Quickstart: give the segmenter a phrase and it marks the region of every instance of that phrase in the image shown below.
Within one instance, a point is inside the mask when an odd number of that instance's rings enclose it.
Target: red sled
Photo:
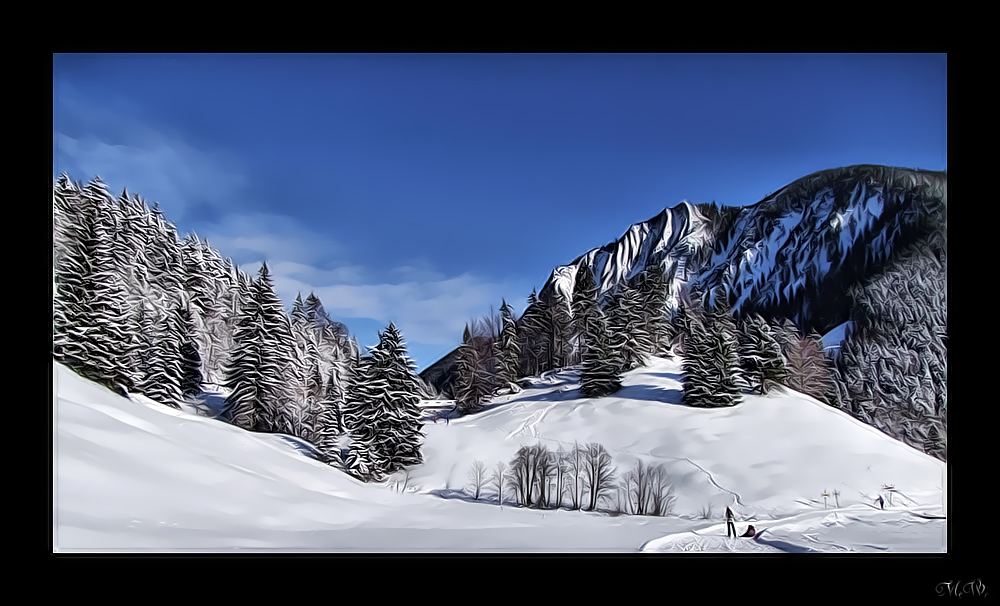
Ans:
[[[749,525],[745,533],[741,535],[740,534],[741,538],[751,538],[755,537],[755,530],[753,526]]]

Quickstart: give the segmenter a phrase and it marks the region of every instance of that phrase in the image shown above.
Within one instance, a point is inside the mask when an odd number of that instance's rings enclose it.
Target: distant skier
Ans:
[[[884,509],[884,502],[882,496],[880,495],[876,502],[879,504],[880,509]]]
[[[731,535],[733,538],[737,537],[737,533],[734,522],[734,515],[730,508],[727,505],[726,512],[727,534],[728,539]]]

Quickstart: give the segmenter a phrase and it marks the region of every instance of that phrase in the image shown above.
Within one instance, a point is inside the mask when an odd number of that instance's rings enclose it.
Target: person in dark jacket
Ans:
[[[727,536],[727,538],[731,536],[735,538],[737,537],[737,533],[734,522],[734,514],[728,506],[726,509]]]

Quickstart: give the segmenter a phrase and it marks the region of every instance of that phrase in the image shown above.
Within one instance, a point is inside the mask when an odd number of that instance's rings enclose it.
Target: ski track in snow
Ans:
[[[557,401],[544,409],[533,414],[520,424],[522,425],[506,436],[505,440],[510,440],[516,436],[523,433],[526,427],[530,427],[531,436],[538,439],[537,427],[547,413],[562,402]]]
[[[711,484],[721,491],[732,495],[735,499],[738,505],[746,508],[746,504],[742,502],[741,497],[737,492],[723,487],[717,482],[712,474],[687,457],[656,457],[650,453],[646,452],[637,453],[626,449],[621,449],[620,452],[624,452],[631,455],[643,455],[656,458],[663,458],[677,461],[682,460],[692,465],[707,476]]]

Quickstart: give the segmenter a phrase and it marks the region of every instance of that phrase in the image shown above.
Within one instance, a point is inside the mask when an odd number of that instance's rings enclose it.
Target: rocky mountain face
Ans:
[[[815,331],[822,335],[852,319],[851,288],[868,279],[894,258],[896,252],[932,236],[946,248],[947,173],[869,165],[860,165],[817,172],[791,183],[751,206],[730,207],[682,202],[628,228],[620,239],[589,251],[568,264],[555,268],[539,293],[540,300],[568,299],[573,293],[576,270],[582,263],[590,266],[605,298],[648,268],[658,266],[673,276],[672,303],[676,306],[682,296],[711,306],[719,296],[726,296],[736,316],[756,311],[767,319],[790,318],[802,332]],[[438,390],[450,382],[456,357],[453,351],[420,374]]]

